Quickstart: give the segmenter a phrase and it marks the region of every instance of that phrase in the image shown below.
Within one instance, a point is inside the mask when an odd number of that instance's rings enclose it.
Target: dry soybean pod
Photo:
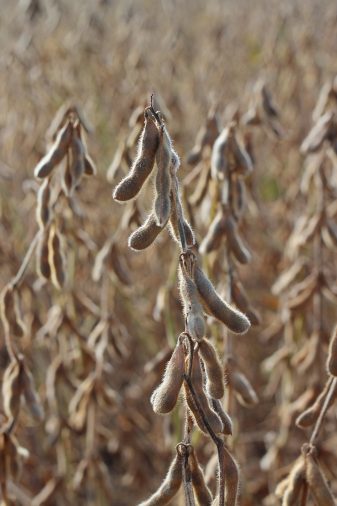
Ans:
[[[188,276],[181,256],[180,260],[179,271],[179,278],[180,282],[179,286],[184,308],[184,312],[186,319],[187,329],[192,339],[198,342],[205,336],[206,330],[206,325],[203,313],[203,309],[199,301],[197,289],[192,278]]]
[[[157,171],[155,183],[156,195],[154,206],[154,210],[158,225],[161,226],[168,221],[170,216],[171,206],[170,194],[171,188],[171,175],[170,170],[172,158],[172,152],[171,141],[165,126],[163,123],[160,128],[160,135],[159,146],[156,153],[156,157]]]
[[[9,363],[4,373],[2,385],[3,408],[6,415],[9,419],[16,419],[19,413],[21,401],[21,395],[23,386],[22,377],[22,365],[18,359],[16,358]]]
[[[70,169],[72,175],[73,189],[77,186],[84,173],[85,169],[85,151],[84,146],[81,139],[80,132],[80,126],[78,123],[73,130],[72,140],[71,138],[70,146],[71,158],[72,158],[71,163]]]
[[[213,146],[211,160],[211,173],[213,180],[218,178],[222,180],[224,179],[229,169],[227,157],[227,152],[229,136],[229,128],[225,128],[217,138]]]
[[[186,220],[184,216],[181,200],[179,192],[179,185],[177,177],[174,173],[172,176],[172,189],[170,194],[171,204],[171,209],[169,227],[172,237],[180,244],[180,237],[178,223],[178,219],[180,218],[183,224],[186,242],[188,247],[192,247],[195,243],[195,239],[193,231],[190,225]]]
[[[215,411],[211,408],[207,397],[203,387],[203,375],[198,352],[194,352],[193,359],[191,378],[192,385],[203,413],[207,421],[215,434],[223,433],[223,427],[221,419]],[[208,432],[197,407],[194,402],[193,398],[189,394],[188,388],[185,383],[185,391],[187,392],[186,399],[189,407],[200,430],[208,435]]]
[[[116,201],[126,201],[132,199],[138,194],[146,180],[152,171],[154,165],[155,157],[159,142],[159,134],[157,124],[150,107],[146,108],[144,113],[145,121],[144,127],[140,137],[138,153],[136,158],[132,165],[129,174],[114,188],[113,197]]]
[[[157,414],[166,414],[173,410],[176,404],[183,381],[183,376],[185,368],[185,362],[183,345],[178,341],[176,346],[168,363],[161,383],[153,393],[151,397],[151,401],[153,409]]]
[[[206,389],[209,396],[213,399],[221,399],[224,395],[224,378],[223,369],[220,362],[219,358],[213,345],[206,338],[199,343],[199,353],[203,361],[205,369],[206,379]]]
[[[50,229],[48,225],[43,231],[41,237],[37,246],[36,255],[36,259],[37,271],[40,276],[46,279],[50,279],[51,273],[49,262],[49,235]]]
[[[330,343],[329,347],[329,351],[327,363],[327,367],[328,371],[331,375],[336,377],[337,375],[337,326],[336,326],[333,333]]]
[[[224,455],[224,462],[223,460],[225,479],[225,506],[237,506],[237,501],[239,489],[239,473],[238,466],[232,456],[225,447],[223,447]],[[213,503],[214,506],[219,506],[219,497],[217,497]]]
[[[200,506],[211,506],[213,499],[211,492],[207,486],[205,480],[204,474],[199,464],[195,451],[192,446],[188,457],[191,473],[192,483],[196,498]]]
[[[235,221],[232,216],[228,216],[226,223],[226,227],[225,227],[227,239],[227,243],[230,250],[234,255],[235,257],[240,263],[245,264],[249,262],[251,258],[251,254],[243,243],[239,235]]]
[[[182,474],[183,456],[178,451],[172,462],[169,469],[167,474],[163,482],[157,491],[148,499],[140,503],[138,506],[164,506],[168,504],[176,494],[181,486],[182,480]]]
[[[223,424],[223,434],[226,435],[232,435],[233,431],[233,426],[232,421],[230,417],[224,409],[219,399],[212,399],[212,405],[215,411],[219,416]]]
[[[322,392],[317,398],[313,404],[297,417],[296,421],[296,425],[301,428],[306,428],[312,426],[316,421],[324,404],[325,398],[329,391],[332,380],[331,376],[326,383]],[[331,402],[333,402],[336,396],[332,396]]]
[[[217,293],[212,283],[204,273],[200,267],[196,265],[194,272],[194,280],[200,295],[209,313],[226,325],[232,332],[240,334],[245,333],[250,327],[250,323],[247,317],[242,313],[225,302]]]
[[[298,505],[299,501],[300,495],[305,484],[305,464],[302,455],[295,463],[291,471],[287,480],[287,485],[283,495],[282,506],[294,506]]]
[[[226,220],[221,211],[219,211],[210,225],[207,233],[200,246],[199,250],[201,254],[205,254],[217,249],[220,245],[221,241],[224,236],[224,234],[226,227]]]
[[[47,225],[50,218],[50,197],[51,193],[50,188],[50,181],[47,177],[41,185],[38,192],[37,199],[36,218],[39,225],[40,229],[42,229]]]
[[[332,494],[325,477],[316,459],[315,453],[316,453],[315,447],[308,447],[303,451],[305,452],[306,472],[306,479],[311,493],[314,499],[317,506],[336,506],[336,501]]]
[[[49,252],[49,256],[48,258],[51,271],[51,278],[53,283],[57,288],[61,289],[65,282],[65,272],[64,259],[61,236],[57,230],[55,224],[52,224],[50,231],[48,245]]]
[[[72,123],[68,121],[64,127],[60,130],[53,145],[46,155],[42,158],[35,168],[34,173],[35,177],[40,178],[44,178],[49,176],[56,165],[62,160],[66,153],[70,143],[72,134],[73,127]]]
[[[151,245],[159,234],[162,231],[166,224],[161,227],[157,225],[156,218],[152,211],[143,225],[136,230],[130,235],[128,240],[128,244],[130,248],[137,251],[145,249]]]
[[[246,406],[252,406],[258,404],[258,398],[256,392],[247,378],[243,373],[239,371],[237,367],[233,363],[233,366],[229,365],[228,370],[226,373],[229,377],[229,381],[233,388],[240,403]]]
[[[18,296],[15,288],[9,283],[4,289],[2,293],[1,302],[1,318],[4,326],[7,332],[13,332],[17,337],[21,337],[24,335],[25,329],[24,325],[21,319],[19,308],[18,300]]]

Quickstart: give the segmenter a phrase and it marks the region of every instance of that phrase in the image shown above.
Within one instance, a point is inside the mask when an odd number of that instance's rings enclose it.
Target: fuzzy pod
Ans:
[[[244,147],[239,144],[235,135],[233,135],[231,141],[231,150],[234,158],[235,164],[234,169],[236,172],[245,176],[253,172],[253,164],[251,159],[248,153]]]
[[[184,312],[186,319],[187,329],[192,339],[198,342],[202,340],[206,333],[206,324],[201,304],[199,303],[198,292],[194,282],[188,275],[182,265],[180,263],[179,270],[179,287],[184,308]]]
[[[48,223],[50,218],[50,198],[51,194],[50,187],[50,182],[48,178],[46,178],[41,185],[38,192],[37,199],[36,217],[38,225],[39,225],[40,229],[44,229]]]
[[[49,263],[49,227],[46,227],[43,231],[43,233],[38,243],[36,253],[36,266],[38,274],[42,277],[48,280],[51,276],[51,271]]]
[[[322,391],[313,404],[297,417],[296,422],[295,422],[298,427],[303,428],[311,427],[317,420],[321,410],[324,404],[325,399],[329,391],[332,380],[331,376],[326,383]],[[331,397],[329,408],[336,398],[337,393]]]
[[[128,240],[128,244],[130,248],[137,251],[145,249],[151,245],[157,237],[161,231],[165,228],[165,223],[162,227],[157,225],[156,217],[152,211],[147,218],[144,224],[136,230],[130,235]]]
[[[31,414],[35,419],[39,421],[43,420],[44,412],[42,404],[39,396],[36,390],[35,383],[34,379],[31,372],[24,365],[22,373],[22,377],[23,393],[26,403],[26,405]]]
[[[170,195],[171,203],[171,211],[170,216],[169,227],[172,237],[180,244],[180,235],[178,221],[179,217],[181,219],[185,237],[186,243],[188,247],[192,247],[195,243],[195,237],[192,229],[190,225],[187,221],[184,216],[179,190],[179,186],[177,176],[173,174],[172,179],[172,190]]]
[[[208,188],[211,177],[211,173],[210,169],[205,167],[202,171],[198,179],[197,184],[193,193],[188,199],[189,202],[192,208],[197,207],[200,205],[207,193]]]
[[[220,210],[217,214],[210,225],[209,229],[199,248],[200,253],[203,254],[209,253],[214,250],[218,249],[224,236],[226,229],[226,218]]]
[[[231,290],[232,299],[236,306],[247,316],[250,321],[252,325],[259,325],[261,322],[260,314],[251,307],[249,302],[248,297],[243,287],[241,282],[233,277],[232,279]]]
[[[151,497],[146,500],[141,502],[138,506],[164,506],[168,504],[176,494],[181,486],[182,480],[182,471],[183,461],[184,457],[178,451],[170,466],[167,474],[163,482],[159,488]]]
[[[23,370],[22,365],[16,358],[9,363],[4,373],[2,385],[3,408],[6,416],[10,419],[16,420],[20,410],[21,400],[21,395],[23,387],[22,374]]]
[[[205,339],[199,343],[199,354],[203,361],[205,369],[206,381],[206,390],[209,396],[213,399],[221,399],[224,395],[224,378],[223,369],[216,351],[212,343]]]
[[[334,498],[326,479],[318,463],[314,454],[315,453],[313,449],[309,449],[305,455],[306,473],[306,479],[311,493],[317,506],[336,506],[336,499]]]
[[[237,226],[233,217],[228,215],[225,228],[227,240],[227,244],[230,250],[238,261],[242,264],[248,263],[251,259],[251,255],[249,251],[243,243],[237,229]]]
[[[196,498],[198,502],[199,506],[211,506],[213,499],[211,492],[206,484],[204,474],[202,469],[198,461],[197,456],[193,447],[192,447],[188,457],[188,461],[191,474],[193,488]]]
[[[334,332],[330,341],[328,358],[327,361],[327,368],[329,373],[333,376],[337,377],[337,325],[334,330]]]
[[[228,153],[230,132],[229,128],[225,128],[217,138],[214,143],[212,151],[211,160],[211,174],[213,179],[217,179],[224,180],[229,171]]]
[[[198,353],[194,353],[193,360],[191,377],[191,381],[200,406],[208,423],[215,434],[219,434],[223,432],[223,425],[221,420],[217,413],[212,409],[203,387],[204,380],[202,370]],[[184,383],[186,400],[196,423],[200,430],[206,434],[209,435],[207,428],[196,406],[193,398],[186,384]]]
[[[287,480],[285,489],[283,495],[282,506],[298,506],[300,497],[304,484],[305,486],[305,463],[302,455],[295,463],[291,470],[291,471]]]
[[[164,125],[162,127],[161,125],[159,146],[156,153],[157,174],[156,175],[155,184],[156,196],[154,204],[154,210],[158,226],[163,226],[163,224],[167,222],[170,216],[171,206],[170,194],[172,181],[171,180],[171,175],[170,170],[172,158],[172,152],[171,141]]]
[[[48,243],[48,260],[51,272],[51,279],[53,283],[56,288],[60,289],[64,286],[66,279],[65,265],[65,261],[63,249],[63,243],[62,238],[60,234],[57,230],[55,225],[52,225],[50,231]]]
[[[254,406],[259,402],[258,397],[254,389],[249,381],[246,376],[235,367],[230,371],[230,382],[240,403],[246,406]]]
[[[151,401],[154,412],[158,414],[165,414],[171,412],[174,408],[176,404],[183,381],[183,377],[185,368],[185,362],[183,346],[182,344],[178,342],[166,367],[166,369],[161,383],[153,393],[151,397]]]
[[[204,273],[200,267],[196,266],[194,273],[194,280],[201,298],[207,310],[207,312],[226,325],[232,332],[240,334],[247,332],[250,327],[250,323],[247,317],[242,313],[225,302],[217,293],[212,283]]]
[[[224,449],[224,460],[223,462],[225,478],[225,488],[224,493],[226,506],[237,506],[238,497],[239,493],[239,469],[237,464],[232,456],[225,447]],[[214,501],[212,506],[219,506],[219,496]]]
[[[223,409],[222,403],[217,399],[212,399],[212,405],[216,413],[217,413],[221,420],[223,424],[223,434],[229,436],[227,435],[232,435],[233,431],[233,424],[231,419],[227,412]]]
[[[149,108],[144,111],[145,123],[140,137],[138,153],[136,158],[132,165],[129,173],[115,188],[113,194],[113,198],[117,201],[123,202],[134,198],[140,191],[146,180],[152,171],[154,166],[155,158],[159,143],[159,131],[156,123]]]
[[[57,135],[56,139],[53,145],[46,155],[42,158],[35,168],[34,173],[35,177],[40,178],[44,178],[49,176],[55,167],[65,156],[71,141],[73,127],[72,123],[68,121],[65,126],[63,126]]]
[[[4,326],[7,332],[12,332],[15,336],[20,337],[24,336],[25,331],[25,327],[20,314],[18,295],[16,289],[12,285],[8,284],[4,289],[2,293],[1,300],[1,318]]]
[[[70,144],[71,162],[70,169],[72,177],[72,190],[78,185],[85,171],[85,149],[81,139],[78,127],[74,129],[72,137]]]

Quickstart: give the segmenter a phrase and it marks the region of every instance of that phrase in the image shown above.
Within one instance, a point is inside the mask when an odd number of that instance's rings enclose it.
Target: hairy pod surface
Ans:
[[[178,342],[166,367],[166,369],[161,383],[153,393],[151,397],[151,401],[153,409],[157,414],[166,414],[173,410],[176,404],[183,381],[183,377],[185,368],[185,361],[183,345]]]
[[[135,197],[140,191],[143,185],[153,169],[156,153],[159,143],[159,134],[157,125],[147,108],[144,113],[145,117],[145,124],[140,139],[138,153],[136,158],[132,165],[129,174],[115,187],[113,194],[114,199],[121,202],[129,200]]]
[[[198,292],[194,282],[191,277],[190,278],[180,263],[179,270],[179,276],[180,284],[179,284],[181,296],[184,308],[184,312],[187,325],[187,329],[192,339],[198,342],[203,339],[206,333],[206,325],[201,304],[199,303]]]
[[[170,169],[172,158],[172,152],[171,141],[164,125],[161,128],[159,146],[156,153],[156,157],[157,171],[155,183],[156,195],[154,205],[154,209],[158,226],[163,226],[163,224],[167,222],[170,216],[171,206],[170,194],[171,188],[171,176]]]
[[[151,497],[144,501],[137,506],[164,506],[168,504],[176,494],[181,486],[182,480],[182,473],[183,457],[178,451],[171,464],[167,474],[163,482],[159,488]]]
[[[202,370],[198,353],[195,353],[193,357],[191,380],[197,398],[205,418],[215,434],[219,434],[223,432],[223,425],[221,420],[217,413],[212,409],[203,387],[204,380]],[[206,434],[209,434],[206,426],[192,396],[191,396],[187,386],[185,385],[186,401],[200,430]]]
[[[247,332],[250,327],[250,323],[247,317],[242,313],[225,302],[217,293],[212,283],[204,273],[200,267],[196,266],[194,273],[194,280],[203,302],[208,312],[228,327],[232,332],[240,334]]]
[[[206,338],[199,343],[199,353],[203,361],[205,369],[206,379],[206,389],[209,396],[213,399],[221,399],[224,395],[224,378],[223,369],[216,351],[213,345]]]
[[[188,459],[191,472],[192,483],[196,498],[198,502],[199,506],[211,506],[213,499],[211,492],[207,486],[205,480],[204,474],[199,464],[194,448],[191,448]]]
[[[158,226],[155,214],[151,212],[144,224],[132,233],[129,237],[128,244],[130,248],[137,251],[145,249],[151,245],[157,237],[161,231],[165,228],[166,223],[162,226]]]

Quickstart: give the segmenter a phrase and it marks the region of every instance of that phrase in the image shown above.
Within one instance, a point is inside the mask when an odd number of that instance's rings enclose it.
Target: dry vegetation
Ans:
[[[33,0],[1,2],[0,37],[0,250],[1,304],[0,363],[0,505],[97,505],[258,506],[328,506],[337,504],[337,447],[336,424],[337,372],[336,263],[337,233],[337,83],[335,63],[337,6],[335,2],[312,0],[305,2],[191,0],[97,1]]]

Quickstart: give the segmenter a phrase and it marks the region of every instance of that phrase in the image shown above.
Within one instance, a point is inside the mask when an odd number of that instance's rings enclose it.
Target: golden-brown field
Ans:
[[[337,3],[330,1],[138,0],[0,0],[0,273],[1,289],[0,374],[0,505],[223,506],[328,506],[337,504],[337,447],[336,422],[337,372],[337,262],[337,68]]]

